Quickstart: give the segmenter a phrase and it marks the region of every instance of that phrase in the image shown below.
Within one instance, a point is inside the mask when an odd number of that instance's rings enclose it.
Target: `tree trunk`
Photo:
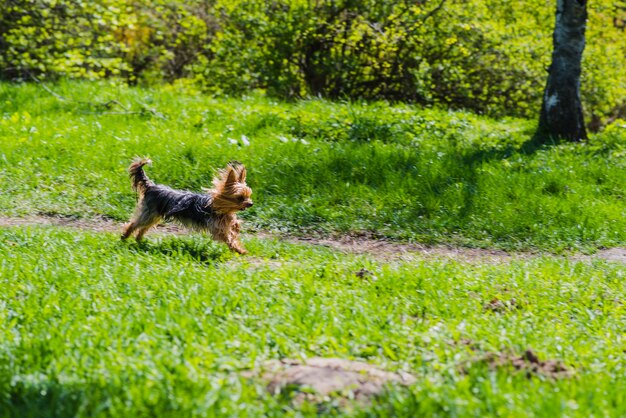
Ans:
[[[587,0],[557,0],[556,20],[553,38],[553,46],[552,63],[548,70],[549,74],[544,94],[539,123],[538,136],[541,142],[545,142],[550,139],[564,139],[570,141],[579,141],[587,139],[580,97],[580,82],[582,54],[585,46],[585,34],[587,14]]]

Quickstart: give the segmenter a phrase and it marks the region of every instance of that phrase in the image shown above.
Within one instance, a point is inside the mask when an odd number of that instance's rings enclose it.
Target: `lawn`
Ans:
[[[306,415],[322,411],[339,414],[478,416],[623,416],[626,388],[623,381],[626,318],[624,304],[626,272],[622,266],[601,261],[575,262],[565,258],[543,257],[480,265],[445,259],[382,262],[368,256],[356,256],[305,245],[290,245],[278,240],[250,238],[245,242],[253,256],[238,256],[200,236],[182,237],[156,236],[143,245],[121,243],[114,234],[20,227],[0,230],[1,321],[0,352],[0,406],[6,416],[259,416]],[[262,381],[241,377],[241,373],[271,359],[317,356],[358,359],[392,370],[408,371],[417,377],[417,383],[407,388],[398,387],[370,406],[341,409],[335,404],[293,406],[289,390],[277,399],[266,393]],[[515,369],[510,364],[490,365],[489,355],[519,355],[530,348],[542,359],[558,360],[569,372],[564,377]],[[510,303],[497,310],[492,306],[495,299]],[[363,268],[373,273],[365,278],[354,274]]]
[[[209,185],[215,170],[234,158],[246,164],[256,206],[244,213],[243,241],[250,254],[241,257],[201,235],[151,234],[145,243],[121,242],[116,232],[51,226],[0,226],[0,402],[0,417],[285,416],[343,415],[348,416],[626,416],[626,311],[626,267],[592,255],[600,248],[626,246],[626,130],[619,121],[583,144],[565,144],[534,148],[528,145],[536,122],[521,120],[493,120],[471,114],[380,103],[333,103],[320,100],[281,103],[256,95],[240,99],[210,99],[182,86],[131,88],[112,83],[62,82],[47,86],[56,96],[37,84],[0,84],[0,213],[3,218],[33,217],[122,224],[136,203],[125,169],[134,155],[150,156],[155,163],[145,171],[156,181],[180,188],[196,190]],[[300,405],[295,388],[287,387],[278,395],[267,393],[265,380],[248,374],[272,359],[304,359],[314,356],[364,361],[386,370],[410,373],[417,380],[408,387],[397,385],[368,404],[345,402],[336,397]],[[280,236],[351,237],[424,244],[516,250],[513,256],[494,260],[415,253],[381,257],[373,252],[355,253],[284,239]],[[541,361],[518,363],[529,352]]]
[[[626,176],[626,129],[619,121],[584,144],[550,146],[537,149],[527,146],[536,122],[521,120],[494,120],[465,113],[381,103],[333,103],[315,100],[286,104],[256,96],[240,99],[212,99],[181,87],[131,88],[114,84],[65,82],[52,86],[59,99],[36,84],[0,84],[0,101],[3,111],[0,117],[0,212],[11,215],[40,214],[79,217],[98,216],[121,221],[127,219],[135,201],[125,170],[134,155],[150,156],[154,163],[147,174],[157,181],[176,187],[196,190],[209,185],[215,170],[234,158],[247,165],[256,204],[245,216],[250,227],[305,235],[354,234],[428,243],[546,251],[586,250],[622,245],[626,240],[626,205],[624,183]]]

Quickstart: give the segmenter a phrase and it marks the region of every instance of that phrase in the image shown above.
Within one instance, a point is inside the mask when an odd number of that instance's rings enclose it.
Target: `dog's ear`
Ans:
[[[232,166],[228,166],[226,170],[226,178],[225,185],[231,185],[237,182],[238,180],[236,171],[234,170]]]
[[[241,183],[245,183],[246,179],[247,171],[245,166],[241,165],[240,167],[239,174],[239,182]]]

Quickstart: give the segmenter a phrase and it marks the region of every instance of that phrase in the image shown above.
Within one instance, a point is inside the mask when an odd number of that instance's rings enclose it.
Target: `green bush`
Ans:
[[[8,0],[0,10],[0,36],[1,42],[0,63],[4,77],[15,78],[29,78],[34,75],[63,75],[73,77],[98,78],[121,74],[130,69],[123,58],[126,47],[115,35],[130,23],[122,0],[83,1],[29,0]]]
[[[132,1],[128,0],[10,0],[0,12],[0,70],[4,79],[28,78],[32,75],[63,76],[87,78],[124,77],[128,82],[193,79],[208,93],[223,95],[241,95],[253,89],[263,89],[270,95],[286,99],[316,96],[338,99],[392,100],[470,110],[494,116],[537,117],[551,54],[555,6],[538,0],[524,2],[485,0],[473,1],[343,0],[307,2],[300,0],[223,0],[178,2],[173,0]],[[585,112],[593,130],[626,114],[626,38],[624,34],[624,1],[603,0],[591,3],[583,70],[582,94]]]
[[[171,80],[185,76],[187,66],[197,60],[196,56],[208,42],[215,26],[213,18],[207,10],[211,2],[193,1],[182,3],[170,0],[158,0],[147,2],[136,2],[125,0],[8,0],[7,5],[0,12],[0,66],[3,78],[16,79],[29,79],[39,76],[61,76],[94,79],[116,76],[123,77],[132,83],[143,77]]]
[[[539,108],[551,55],[554,8],[538,0],[522,3],[511,1],[446,2],[354,1],[348,0],[310,4],[291,0],[270,2],[248,1],[230,5],[221,12],[227,17],[219,33],[219,42],[213,44],[214,58],[213,65],[205,65],[198,77],[210,91],[238,92],[260,87],[279,97],[321,96],[331,98],[387,99],[466,109],[495,116],[512,115],[535,118]],[[622,31],[611,22],[617,12],[612,1],[592,5],[582,91],[588,117],[601,123],[623,111],[626,88],[626,71],[623,64],[626,53],[626,44]]]

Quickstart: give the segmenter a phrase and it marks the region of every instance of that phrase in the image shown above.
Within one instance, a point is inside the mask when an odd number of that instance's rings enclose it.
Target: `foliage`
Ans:
[[[269,93],[281,97],[320,96],[334,98],[390,99],[468,109],[493,115],[513,115],[534,117],[538,111],[551,49],[551,29],[555,11],[543,1],[524,2],[417,2],[341,1],[308,3],[284,0],[279,2],[247,1],[228,6],[221,14],[227,16],[219,33],[219,41],[212,44],[216,65],[200,66],[199,78],[213,92],[240,92],[259,87],[267,88]],[[594,7],[589,33],[589,47],[586,55],[587,73],[582,94],[590,116],[599,128],[612,113],[620,114],[626,88],[624,66],[626,44],[620,30],[607,23],[615,13],[609,1]]]
[[[179,2],[172,0],[137,1],[125,0],[8,0],[8,6],[0,10],[0,69],[4,78],[29,78],[29,74],[97,78],[122,75],[132,82],[190,77],[213,94],[239,95],[258,88],[280,98],[319,96],[331,98],[388,99],[471,110],[496,116],[509,115],[536,117],[550,59],[554,6],[541,0],[523,2],[486,0],[475,1],[441,0],[406,1],[340,0],[309,1],[297,0],[223,0]],[[623,34],[621,1],[605,0],[591,3],[587,48],[584,55],[582,94],[587,116],[595,129],[618,117],[624,117],[626,90],[626,38]]]
[[[319,99],[288,104],[257,97],[241,99],[211,99],[180,86],[157,89],[127,88],[119,85],[68,82],[49,86],[65,98],[62,102],[37,85],[0,84],[0,99],[5,111],[0,117],[0,211],[9,214],[41,213],[83,217],[102,216],[125,222],[136,200],[127,180],[126,167],[135,155],[149,155],[155,163],[147,172],[155,180],[178,188],[198,190],[209,185],[213,172],[235,158],[249,167],[249,181],[254,191],[255,206],[244,214],[249,224],[266,229],[308,234],[365,234],[422,242],[546,250],[589,249],[622,245],[626,242],[626,207],[624,193],[626,132],[623,121],[617,121],[600,134],[592,136],[588,143],[532,149],[525,145],[536,127],[527,121],[512,119],[498,121],[461,112],[420,109],[405,105],[353,103],[333,104]]]
[[[80,0],[8,0],[0,12],[0,67],[4,77],[28,79],[34,76],[67,76],[94,79],[112,76],[122,76],[134,83],[139,76],[160,79],[170,80],[184,76],[187,65],[196,60],[196,55],[210,39],[214,26],[213,20],[208,11],[211,3],[198,0],[184,3],[170,0],[138,1],[112,0],[84,1]]]
[[[547,42],[537,42],[537,23],[516,23],[518,31],[511,35],[509,25],[522,10],[511,3],[498,14],[493,14],[503,6],[495,8],[488,2],[456,3],[355,1],[346,0],[311,4],[290,1],[274,2],[244,2],[231,17],[230,24],[222,28],[224,38],[241,45],[242,55],[223,61],[221,67],[228,71],[230,59],[251,63],[250,72],[259,74],[262,85],[281,97],[317,95],[334,98],[348,97],[405,100],[426,104],[440,103],[458,108],[473,108],[480,111],[496,111],[511,108],[523,114],[529,93],[537,98],[543,78],[532,76],[541,69],[540,57],[548,54]],[[543,5],[534,4],[533,17],[546,24],[550,14]],[[528,59],[520,66],[524,52]]]
[[[125,47],[114,35],[128,24],[125,2],[114,0],[105,0],[96,2],[84,1],[26,0],[7,0],[0,13],[0,39],[2,39],[2,51],[0,61],[5,76],[25,78],[31,74],[55,74],[77,77],[97,78],[120,74],[129,68],[122,58]]]

